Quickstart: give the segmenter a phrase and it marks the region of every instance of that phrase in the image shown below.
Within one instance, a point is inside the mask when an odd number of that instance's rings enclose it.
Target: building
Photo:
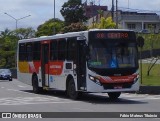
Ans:
[[[159,16],[155,13],[146,13],[130,12],[126,12],[120,11],[118,18],[119,24],[120,24],[122,28],[126,29],[130,29],[136,31],[134,32],[138,32],[145,29],[149,30],[151,27],[152,25],[152,28],[155,33],[159,32],[160,28],[160,16]]]
[[[87,26],[89,26],[93,24],[94,23],[99,23],[100,22],[100,18],[101,16],[102,15],[99,14],[95,15],[95,16],[88,19],[86,23]],[[111,17],[111,12],[109,11],[103,11],[103,15],[102,16],[106,18],[109,17]]]
[[[145,29],[150,30],[151,25],[152,27],[152,29],[154,33],[158,33],[160,29],[160,16],[155,13],[146,13],[130,12],[118,11],[118,20],[117,18],[119,26],[119,27],[123,29],[130,29],[136,31],[134,32],[138,32]],[[88,18],[87,25],[90,25],[95,22],[99,22],[100,18],[100,17],[101,16],[97,15],[93,17],[89,19]],[[104,11],[103,13],[103,17],[108,18],[106,17],[111,17],[111,12],[109,11]],[[115,12],[113,20],[116,22],[116,14]]]
[[[85,2],[84,5],[85,15],[87,18],[91,18],[99,14],[98,13],[99,10],[104,11],[108,11],[108,7],[106,6],[95,5],[93,2],[90,2],[88,5],[87,2]]]

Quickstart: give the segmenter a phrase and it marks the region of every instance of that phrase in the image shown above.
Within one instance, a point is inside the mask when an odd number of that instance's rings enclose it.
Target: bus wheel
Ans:
[[[111,100],[115,100],[118,99],[118,98],[121,94],[121,92],[109,92],[108,95]]]
[[[39,87],[38,85],[38,81],[37,76],[33,76],[32,80],[33,92],[37,94],[41,92],[42,92],[42,87]]]
[[[67,94],[71,99],[76,100],[78,97],[78,92],[76,91],[75,84],[73,79],[72,79],[68,82],[67,89]]]

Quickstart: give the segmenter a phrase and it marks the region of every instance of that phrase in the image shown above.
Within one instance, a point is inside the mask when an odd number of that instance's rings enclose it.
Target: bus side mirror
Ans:
[[[142,36],[138,36],[137,41],[138,46],[141,48],[143,48],[144,44],[144,38]]]

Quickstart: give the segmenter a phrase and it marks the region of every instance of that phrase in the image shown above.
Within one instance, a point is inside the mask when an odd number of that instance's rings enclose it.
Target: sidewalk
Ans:
[[[140,88],[138,92],[140,94],[160,94],[160,86],[140,86]]]
[[[156,58],[145,58],[147,59],[142,59],[142,63],[154,63],[156,60]],[[158,59],[156,63],[156,64],[160,64],[160,59]]]

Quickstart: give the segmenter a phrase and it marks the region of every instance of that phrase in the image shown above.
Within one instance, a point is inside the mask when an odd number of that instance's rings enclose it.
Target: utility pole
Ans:
[[[116,29],[118,29],[118,0],[116,0]]]
[[[112,21],[114,21],[114,0],[112,0],[112,9],[111,9]]]
[[[55,0],[54,1],[54,23],[55,21]],[[53,29],[53,34],[56,34],[55,25]]]

